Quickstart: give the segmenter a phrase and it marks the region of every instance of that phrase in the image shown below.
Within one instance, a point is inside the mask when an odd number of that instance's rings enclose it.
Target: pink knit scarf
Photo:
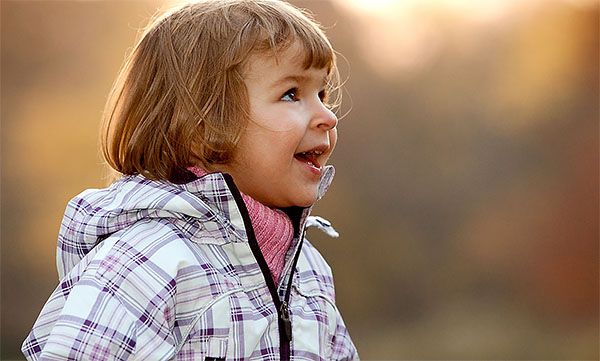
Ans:
[[[251,197],[243,193],[241,193],[244,202],[248,210],[256,238],[260,249],[266,262],[276,285],[285,264],[285,255],[293,239],[293,225],[286,213],[279,209],[272,209],[255,200]],[[189,170],[199,177],[206,175],[206,171],[198,167],[190,167]]]

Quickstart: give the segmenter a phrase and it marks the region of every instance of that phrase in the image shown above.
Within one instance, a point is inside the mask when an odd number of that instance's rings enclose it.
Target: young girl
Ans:
[[[330,108],[330,93],[338,87],[335,54],[328,40],[315,22],[293,6],[276,0],[207,0],[179,7],[154,21],[143,34],[116,82],[105,113],[102,148],[105,159],[122,177],[106,189],[84,191],[68,204],[59,235],[57,259],[60,283],[45,305],[22,349],[28,359],[68,360],[225,360],[336,360],[359,359],[336,305],[331,270],[316,249],[304,237],[305,228],[313,224],[332,235],[337,235],[326,220],[309,216],[312,205],[323,195],[331,181],[334,168],[325,165],[337,142],[336,117]]]

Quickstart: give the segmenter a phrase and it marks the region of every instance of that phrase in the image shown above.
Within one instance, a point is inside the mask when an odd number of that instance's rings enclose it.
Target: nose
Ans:
[[[325,131],[333,129],[337,126],[338,120],[336,115],[326,105],[319,101],[315,108],[312,121],[312,126]]]

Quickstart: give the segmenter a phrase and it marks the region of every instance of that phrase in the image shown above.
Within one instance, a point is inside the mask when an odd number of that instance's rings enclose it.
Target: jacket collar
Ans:
[[[238,242],[246,240],[246,232],[242,215],[240,210],[235,201],[233,194],[233,190],[229,188],[226,180],[227,174],[218,172],[207,174],[188,183],[175,185],[193,194],[200,199],[202,203],[214,211],[214,220],[221,224],[219,228],[231,230],[236,237]],[[292,219],[297,234],[305,227],[307,219],[314,205],[309,207],[289,209],[288,212]],[[330,187],[335,173],[335,169],[332,165],[324,166],[322,177],[319,182],[317,196],[317,201],[321,199]],[[222,236],[229,238],[225,235]]]

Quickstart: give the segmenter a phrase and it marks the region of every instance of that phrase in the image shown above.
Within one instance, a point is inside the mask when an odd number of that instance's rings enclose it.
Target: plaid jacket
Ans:
[[[45,305],[22,347],[23,354],[30,360],[285,360],[340,360],[359,359],[336,305],[331,270],[317,250],[303,236],[307,223],[318,225],[326,231],[333,232],[325,220],[308,216],[311,208],[299,209],[295,218],[296,234],[286,257],[286,264],[278,285],[274,284],[255,238],[247,211],[232,178],[228,174],[214,173],[184,184],[152,181],[140,176],[126,176],[106,189],[85,191],[69,202],[59,233],[57,260],[60,282]],[[319,197],[325,192],[333,175],[333,167],[327,167],[321,181]]]

